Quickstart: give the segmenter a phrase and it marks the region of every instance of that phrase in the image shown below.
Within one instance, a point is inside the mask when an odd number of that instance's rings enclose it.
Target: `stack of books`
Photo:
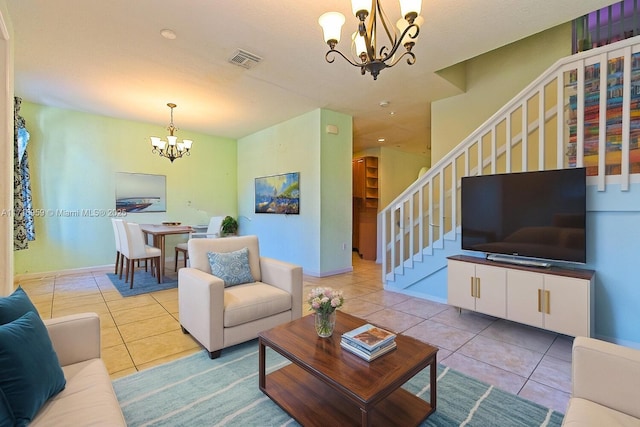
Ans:
[[[366,360],[371,361],[383,355],[396,348],[395,335],[396,334],[370,324],[366,324],[360,327],[343,334],[341,340],[341,347]]]

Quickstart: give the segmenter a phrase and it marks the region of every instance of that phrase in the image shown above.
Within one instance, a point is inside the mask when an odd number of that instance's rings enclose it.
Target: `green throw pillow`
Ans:
[[[0,325],[2,325],[13,321],[19,318],[28,312],[32,311],[37,314],[37,310],[22,288],[18,287],[10,296],[0,298]]]
[[[207,252],[207,253],[213,275],[223,280],[225,284],[225,287],[247,283],[251,283],[255,281],[250,270],[248,254],[248,248],[243,248],[237,251],[224,253]]]
[[[4,400],[13,414],[16,426],[27,426],[35,415],[47,400],[61,391],[67,385],[64,375],[44,324],[38,315],[31,311],[12,322],[0,326],[0,395],[0,400]]]

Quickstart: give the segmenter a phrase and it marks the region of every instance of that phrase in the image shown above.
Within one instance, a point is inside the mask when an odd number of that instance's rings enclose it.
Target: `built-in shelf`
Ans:
[[[377,252],[377,216],[379,192],[378,167],[378,157],[367,156],[353,159],[352,163],[353,167],[353,247],[364,259],[371,260],[375,260]]]

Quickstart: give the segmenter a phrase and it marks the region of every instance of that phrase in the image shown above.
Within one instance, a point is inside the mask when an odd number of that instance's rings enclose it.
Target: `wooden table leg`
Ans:
[[[161,253],[159,264],[160,264],[160,283],[163,283],[164,272],[165,264],[164,235],[152,235],[152,240],[151,245],[160,249]],[[145,232],[145,243],[149,244],[148,243],[148,233]]]
[[[265,363],[266,353],[264,344],[261,338],[259,338],[259,388],[264,392],[266,383],[265,377],[266,368]]]
[[[161,251],[160,264],[160,283],[163,283],[163,279],[165,271],[165,236],[163,235],[159,235],[158,237],[157,235],[158,242],[158,246]]]
[[[361,425],[364,427],[370,427],[371,425],[371,418],[367,410],[361,408]]]
[[[436,394],[437,374],[437,367],[436,356],[434,356],[434,359],[430,366],[430,404],[433,412],[436,410],[437,398]]]

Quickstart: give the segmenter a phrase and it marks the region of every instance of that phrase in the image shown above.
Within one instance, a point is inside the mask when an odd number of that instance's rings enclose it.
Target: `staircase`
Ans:
[[[450,152],[378,214],[378,238],[383,280],[387,289],[445,302],[447,256],[460,252],[460,179],[465,176],[578,167],[587,167],[587,184],[594,187],[594,191],[629,191],[631,183],[640,181],[640,36],[584,52],[559,60]]]

